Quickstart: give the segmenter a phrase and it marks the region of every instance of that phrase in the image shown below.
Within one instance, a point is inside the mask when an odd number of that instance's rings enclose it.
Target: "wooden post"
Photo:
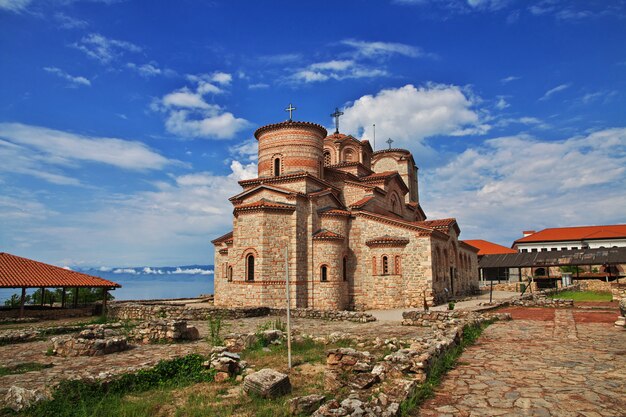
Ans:
[[[73,307],[76,308],[77,308],[78,300],[78,287],[75,287],[74,290],[74,294]]]
[[[107,301],[108,290],[107,288],[103,288],[103,297],[102,314],[103,316],[106,315]]]
[[[45,288],[41,287],[40,290],[41,290],[41,294],[40,305],[43,306],[44,304]]]
[[[288,368],[290,369],[292,368],[291,347],[291,335],[290,312],[290,296],[289,273],[289,269],[288,246],[285,249],[285,269],[286,289],[287,309],[286,307],[287,319],[287,339],[288,361]]]
[[[66,289],[64,286],[62,289],[62,293],[61,308],[65,308],[66,298]]]
[[[26,293],[26,289],[27,288],[23,287],[22,288],[20,303],[20,307],[19,318],[23,318],[24,314],[24,308]]]
[[[490,282],[490,297],[489,301],[490,305],[492,303],[493,287],[493,279],[491,279]]]

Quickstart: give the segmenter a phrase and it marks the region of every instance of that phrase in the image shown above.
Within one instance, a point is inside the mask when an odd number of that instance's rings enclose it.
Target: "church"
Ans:
[[[292,307],[328,310],[354,310],[408,308],[444,303],[449,299],[473,292],[478,288],[477,249],[458,240],[460,229],[454,218],[428,220],[419,202],[418,169],[411,153],[404,149],[392,148],[374,151],[370,143],[339,132],[339,112],[334,113],[337,130],[329,136],[324,127],[315,123],[292,121],[290,104],[290,120],[261,127],[253,134],[258,142],[258,178],[239,181],[243,191],[230,198],[233,208],[233,230],[211,242],[215,247],[215,305],[224,307],[263,306],[282,308],[286,305],[286,277],[288,273]]]

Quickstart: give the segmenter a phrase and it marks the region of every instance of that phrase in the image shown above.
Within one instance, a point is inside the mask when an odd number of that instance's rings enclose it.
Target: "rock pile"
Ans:
[[[376,321],[375,317],[368,313],[363,312],[340,310],[319,310],[311,308],[296,308],[291,310],[291,317],[302,318],[320,319],[330,321],[343,321],[360,322],[364,323],[369,322]],[[287,310],[272,308],[270,313],[277,315],[285,315]]]
[[[291,384],[288,376],[272,369],[266,368],[248,375],[244,380],[243,388],[244,392],[262,397],[263,398],[274,398],[291,392]]]
[[[17,412],[29,407],[35,403],[49,398],[47,394],[40,390],[32,390],[16,386],[11,386],[8,390],[4,398],[4,405],[9,408]]]
[[[131,332],[131,338],[141,343],[151,343],[163,341],[169,341],[167,342],[186,340],[196,340],[200,338],[199,332],[197,328],[188,326],[186,320],[153,320],[141,323]]]
[[[311,415],[315,411],[322,405],[326,398],[322,395],[314,394],[305,396],[292,398],[289,402],[290,413],[293,415]]]
[[[52,345],[53,353],[62,356],[96,356],[128,350],[129,346],[126,337],[117,335],[115,331],[111,329],[99,328],[87,329],[82,331],[77,335],[55,337],[51,339]]]
[[[215,378],[215,382],[221,382],[231,377],[238,375],[247,367],[247,363],[241,360],[240,356],[238,354],[228,351],[226,347],[213,347],[210,359],[204,363],[205,367],[217,370]]]
[[[80,326],[76,325],[47,327],[43,328],[30,328],[4,331],[0,333],[0,345],[29,342],[48,335],[54,335],[66,333],[78,332],[83,330],[107,328],[117,329],[123,326],[120,322],[108,324]]]
[[[327,356],[326,367],[324,375],[324,383],[326,391],[334,391],[343,386],[349,386],[358,389],[365,389],[370,387],[374,384],[379,381],[378,375],[372,373],[373,365],[375,358],[367,351],[362,352],[351,348],[339,348],[327,351]]]
[[[258,333],[245,333],[241,334],[237,333],[231,333],[227,334],[223,337],[224,345],[231,351],[240,352],[253,346],[260,341],[265,345],[270,344],[280,344],[287,337],[282,331],[274,329],[268,329],[270,330],[265,330]]]

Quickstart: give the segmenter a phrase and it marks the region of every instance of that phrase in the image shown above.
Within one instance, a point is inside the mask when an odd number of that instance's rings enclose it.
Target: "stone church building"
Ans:
[[[336,132],[330,136],[322,125],[291,120],[261,127],[254,133],[258,143],[258,178],[240,181],[242,192],[230,198],[234,208],[233,231],[212,241],[215,247],[215,306],[245,306],[284,307],[286,294],[285,248],[288,248],[288,269],[292,307],[323,309],[378,309],[422,307],[425,299],[430,305],[445,302],[448,298],[469,293],[478,287],[477,249],[458,240],[460,230],[455,218],[428,220],[419,202],[418,169],[410,152],[403,149],[373,150],[369,142]]]

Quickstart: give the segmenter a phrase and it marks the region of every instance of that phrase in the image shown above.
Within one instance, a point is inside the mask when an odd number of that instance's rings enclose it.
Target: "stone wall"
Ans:
[[[330,310],[322,310],[310,309],[291,309],[291,316],[298,318],[306,318],[319,319],[333,321],[368,322],[376,321],[376,318],[370,314],[362,312]],[[271,313],[277,315],[286,315],[286,309],[275,309],[271,309]]]
[[[141,323],[131,331],[129,337],[134,340],[140,343],[152,343],[164,341],[168,342],[186,340],[196,340],[200,338],[197,328],[188,326],[186,320],[152,320]]]
[[[75,317],[86,317],[94,315],[94,306],[86,306],[88,307],[72,308],[43,307],[26,307],[24,310],[24,317],[33,318],[37,318],[46,320],[50,319],[50,320]],[[19,318],[20,311],[18,307],[13,309],[0,309],[0,319]]]
[[[100,328],[116,329],[121,327],[122,323],[112,323],[104,325],[96,325],[82,326],[76,325],[60,326],[40,328],[32,328],[12,329],[0,332],[0,345],[29,342],[46,336],[78,332],[85,330]]]
[[[186,320],[205,320],[211,316],[219,316],[225,319],[234,319],[264,316],[270,314],[270,309],[266,307],[230,308],[230,309],[215,307],[194,307],[186,306],[145,304],[135,303],[111,303],[108,308],[107,317],[114,319],[125,320],[149,320],[171,318]]]
[[[65,336],[55,337],[51,339],[54,354],[62,356],[98,356],[123,351],[129,348],[127,338],[118,334],[114,330],[101,327],[83,330],[77,336]]]

